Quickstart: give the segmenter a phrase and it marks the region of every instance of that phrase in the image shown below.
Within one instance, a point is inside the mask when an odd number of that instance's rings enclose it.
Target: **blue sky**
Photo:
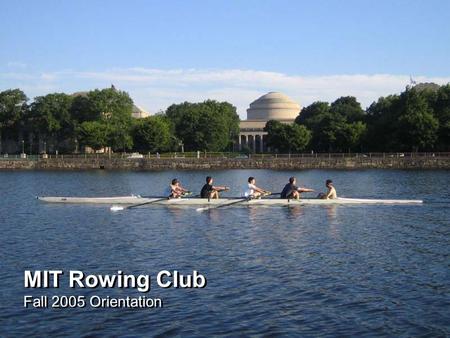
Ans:
[[[112,83],[131,94],[136,103],[153,112],[163,109],[172,102],[202,100],[208,97],[233,102],[243,117],[249,102],[270,90],[282,91],[305,105],[317,100],[332,100],[341,95],[354,95],[366,106],[379,96],[401,91],[408,82],[410,74],[419,81],[450,82],[450,1],[392,1],[337,1],[266,1],[262,0],[220,1],[14,1],[0,0],[0,90],[15,87],[23,88],[30,98],[54,91],[70,92],[108,86]]]

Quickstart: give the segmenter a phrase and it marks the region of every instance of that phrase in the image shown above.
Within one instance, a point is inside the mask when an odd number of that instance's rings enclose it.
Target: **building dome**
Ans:
[[[251,103],[249,109],[247,109],[247,120],[262,120],[266,121],[271,120],[294,120],[300,112],[300,105],[284,94],[277,92],[269,92]]]

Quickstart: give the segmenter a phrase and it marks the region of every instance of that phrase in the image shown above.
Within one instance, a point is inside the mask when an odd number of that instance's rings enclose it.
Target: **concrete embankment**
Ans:
[[[118,170],[210,170],[226,169],[272,169],[276,170],[291,169],[408,169],[450,169],[450,157],[400,157],[370,158],[366,157],[346,158],[321,157],[317,158],[267,158],[259,159],[199,158],[154,159],[90,158],[63,158],[41,159],[32,160],[28,159],[0,159],[0,170],[13,170],[17,169],[30,170],[90,170],[95,169]]]

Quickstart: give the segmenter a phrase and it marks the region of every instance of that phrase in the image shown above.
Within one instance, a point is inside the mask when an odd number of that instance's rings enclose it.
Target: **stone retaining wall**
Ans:
[[[387,169],[450,169],[450,158],[446,157],[438,158],[429,157],[419,158],[370,158],[361,157],[357,158],[301,158],[283,159],[279,158],[257,159],[216,159],[212,158],[204,159],[111,159],[104,158],[90,159],[54,159],[22,160],[18,159],[10,160],[0,159],[0,170],[26,169],[47,170],[86,170],[95,169],[118,170],[165,170],[240,169],[273,169],[277,170],[288,169],[368,169],[372,168]]]

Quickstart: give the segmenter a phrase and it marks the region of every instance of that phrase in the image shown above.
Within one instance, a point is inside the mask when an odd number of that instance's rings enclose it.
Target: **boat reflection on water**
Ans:
[[[324,207],[326,211],[327,215],[329,221],[334,223],[336,221],[337,217],[337,205],[328,205]]]
[[[253,223],[257,223],[259,218],[260,218],[260,215],[259,215],[256,207],[249,206],[248,209],[249,220],[253,225]]]
[[[291,205],[293,204],[289,205],[288,206],[286,209],[289,216],[295,219],[296,218],[303,216],[304,216],[304,207],[301,205]]]
[[[261,212],[262,208],[265,212],[268,210],[278,210],[279,212],[280,208],[278,207],[274,208],[276,207],[267,206],[269,207],[253,206],[248,206],[248,211],[249,221],[254,222],[259,222],[261,218]],[[299,204],[300,205],[289,205],[281,208],[285,209],[287,213],[289,218],[295,219],[304,215],[304,208],[303,206]]]
[[[340,238],[340,230],[339,223],[337,215],[338,206],[336,205],[327,205],[329,206],[324,206],[327,216],[329,227],[329,233],[330,237],[336,239]]]
[[[215,209],[211,209],[207,211],[206,214],[208,217],[213,223],[214,224],[220,223],[223,217],[223,214],[221,209],[217,210]]]
[[[176,220],[179,220],[185,218],[186,213],[186,209],[185,208],[175,207],[169,207],[167,208],[166,208],[171,215],[174,216]]]

